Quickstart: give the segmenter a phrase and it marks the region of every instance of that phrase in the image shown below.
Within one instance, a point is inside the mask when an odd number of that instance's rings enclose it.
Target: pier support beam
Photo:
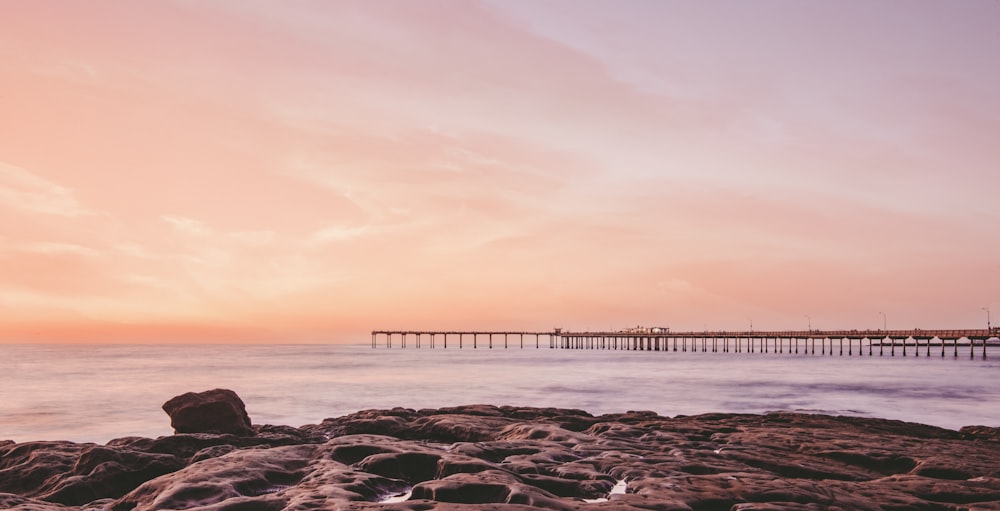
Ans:
[[[392,349],[395,335],[399,335],[398,347],[404,349],[412,347],[419,349],[428,347],[424,336],[429,336],[429,349],[437,349],[437,334],[443,335],[443,348],[448,349],[448,335],[459,335],[459,349],[464,348],[464,334],[473,335],[473,349],[478,349],[478,338],[480,334],[488,336],[485,348],[494,349],[494,335],[503,335],[503,349],[510,349],[511,335],[517,335],[515,348],[525,349],[524,336],[535,335],[536,350],[541,348],[541,336],[548,336],[550,349],[651,351],[660,352],[697,352],[700,341],[703,354],[709,352],[709,343],[713,353],[784,353],[786,340],[789,354],[799,354],[801,340],[805,342],[804,353],[815,355],[817,340],[820,344],[820,355],[835,356],[834,340],[840,345],[836,354],[840,356],[846,356],[853,357],[855,340],[858,345],[858,356],[864,356],[864,342],[868,343],[868,357],[874,356],[874,344],[878,341],[880,357],[889,351],[890,356],[895,356],[896,337],[902,338],[901,356],[908,357],[912,341],[914,357],[934,356],[939,342],[941,356],[946,358],[950,339],[953,357],[958,358],[961,348],[968,347],[970,359],[988,359],[989,340],[994,337],[991,331],[982,329],[889,331],[877,330],[810,331],[806,336],[804,332],[736,332],[732,335],[722,332],[711,335],[707,332],[631,332],[619,331],[571,333],[558,331],[544,332],[502,331],[399,331],[376,330],[371,332],[370,347],[377,350],[382,342],[380,337],[385,335],[384,348]],[[415,343],[411,343],[411,335],[415,337]]]

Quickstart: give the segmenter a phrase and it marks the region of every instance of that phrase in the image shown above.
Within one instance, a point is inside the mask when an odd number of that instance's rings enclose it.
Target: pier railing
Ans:
[[[895,356],[898,350],[900,355],[931,356],[933,351],[943,357],[950,351],[954,357],[967,350],[972,359],[978,351],[985,360],[988,345],[999,344],[998,329],[910,330],[825,330],[749,331],[696,331],[680,332],[658,331],[595,331],[573,332],[559,330],[547,331],[453,331],[377,330],[372,332],[372,348],[378,348],[380,339],[384,339],[384,347],[392,349],[394,339],[398,339],[398,347],[433,348],[455,348],[461,349],[526,348],[534,344],[534,348],[643,351],[656,352],[678,352],[816,354],[818,346],[820,355],[883,355]]]

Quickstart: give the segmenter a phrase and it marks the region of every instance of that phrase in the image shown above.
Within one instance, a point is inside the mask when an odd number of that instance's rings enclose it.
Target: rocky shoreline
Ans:
[[[157,438],[121,437],[104,445],[51,441],[17,443],[0,440],[0,509],[27,511],[256,511],[349,509],[436,510],[474,509],[639,510],[925,510],[1000,509],[1000,428],[973,426],[957,431],[891,420],[785,413],[759,415],[715,414],[666,418],[647,411],[593,416],[581,410],[481,405],[422,410],[367,410],[302,427],[251,425],[241,401],[232,391],[217,390],[175,397],[165,405],[177,434]]]

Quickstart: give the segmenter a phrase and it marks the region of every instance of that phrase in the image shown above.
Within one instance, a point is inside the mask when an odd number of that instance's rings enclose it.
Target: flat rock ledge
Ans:
[[[252,435],[189,433],[156,438],[120,438],[103,445],[62,442],[0,442],[0,509],[27,511],[278,511],[391,509],[415,511],[472,509],[491,510],[544,509],[567,510],[945,510],[1000,509],[1000,435],[997,428],[978,426],[956,431],[897,421],[789,413],[758,415],[715,414],[666,418],[647,411],[595,416],[579,410],[476,405],[432,410],[367,410],[299,428],[255,425]]]

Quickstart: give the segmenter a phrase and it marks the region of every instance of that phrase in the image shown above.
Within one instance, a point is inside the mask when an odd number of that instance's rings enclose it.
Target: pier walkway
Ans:
[[[371,346],[376,349],[383,338],[385,348],[393,348],[393,339],[399,339],[398,347],[407,349],[410,338],[412,347],[448,348],[450,340],[452,348],[525,348],[525,337],[528,342],[527,347],[557,349],[617,350],[663,352],[761,353],[798,354],[820,355],[895,356],[930,356],[934,354],[958,356],[961,351],[974,359],[977,352],[985,359],[988,345],[996,345],[999,328],[988,329],[922,330],[740,331],[695,331],[685,332],[649,331],[568,332],[557,329],[552,331],[424,331],[384,330],[372,331]]]

